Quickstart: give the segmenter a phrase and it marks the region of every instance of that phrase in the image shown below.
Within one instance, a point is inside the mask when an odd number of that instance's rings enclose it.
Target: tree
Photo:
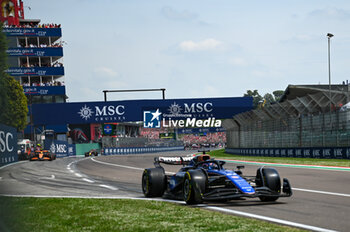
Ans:
[[[258,108],[259,104],[261,104],[263,102],[263,98],[258,92],[258,90],[252,90],[254,91],[249,90],[248,89],[246,94],[244,94],[244,97],[253,97],[253,107],[254,109]]]
[[[274,93],[273,94],[276,102],[278,102],[281,98],[283,96],[284,92],[283,90],[276,90],[272,92]]]
[[[266,104],[271,104],[275,102],[276,102],[276,101],[273,95],[269,93],[266,93],[263,98],[264,98],[265,105]]]
[[[267,104],[272,104],[279,101],[280,100],[284,93],[284,91],[282,90],[277,90],[273,91],[273,94],[269,93],[267,93],[262,97],[258,92],[258,90],[247,90],[247,93],[243,95],[245,96],[243,97],[251,96],[249,97],[253,97],[253,108],[256,109],[260,107],[264,107]]]
[[[4,33],[1,30],[0,35],[0,123],[8,125],[17,128],[19,131],[24,129],[27,125],[27,115],[28,111],[27,102],[22,86],[12,77],[4,72],[7,68],[7,56],[6,52],[7,48],[7,39]],[[0,23],[0,28],[2,28],[2,23]]]

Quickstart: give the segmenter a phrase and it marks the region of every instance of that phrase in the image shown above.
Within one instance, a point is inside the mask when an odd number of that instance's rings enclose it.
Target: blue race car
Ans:
[[[224,201],[245,198],[243,197],[252,198],[258,197],[261,201],[268,202],[276,201],[280,197],[290,197],[292,194],[292,189],[288,179],[284,178],[282,187],[279,174],[276,169],[263,167],[258,168],[256,176],[244,176],[241,170],[245,166],[237,166],[237,170],[228,170],[223,168],[225,161],[211,159],[210,155],[204,153],[193,157],[155,157],[154,168],[145,169],[142,176],[142,188],[143,192],[146,197],[161,197],[164,195],[168,198],[183,200],[188,204],[198,204],[204,201]],[[160,164],[162,163],[172,165],[184,165],[176,174],[168,175]]]

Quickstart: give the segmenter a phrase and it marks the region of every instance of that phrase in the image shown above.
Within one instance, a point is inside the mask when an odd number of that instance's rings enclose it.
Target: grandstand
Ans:
[[[193,146],[197,145],[198,147],[201,146],[209,146],[213,147],[222,146],[226,143],[226,133],[224,132],[216,132],[214,133],[206,133],[205,135],[191,134],[186,134],[179,137],[179,140],[183,141],[184,144],[186,148],[190,148]]]
[[[342,85],[332,85],[330,91],[328,85],[289,85],[286,89],[280,101],[263,107],[236,115],[231,119],[227,119],[223,123],[227,133],[227,149],[248,148],[294,148],[317,147],[345,147],[350,145],[350,112],[347,104],[350,100],[349,96],[350,92],[350,88],[348,84]]]

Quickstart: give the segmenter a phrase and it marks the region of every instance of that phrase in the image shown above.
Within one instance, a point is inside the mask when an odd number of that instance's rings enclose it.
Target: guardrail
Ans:
[[[184,150],[184,147],[182,146],[178,146],[176,147],[125,147],[127,148],[114,147],[104,148],[104,155],[119,155],[136,154],[151,153],[160,152],[175,151],[180,150]]]
[[[322,147],[324,148],[318,147],[309,147],[307,148],[225,148],[225,152],[231,154],[247,156],[258,156],[273,157],[308,158],[313,158],[336,159],[350,159],[350,147]]]

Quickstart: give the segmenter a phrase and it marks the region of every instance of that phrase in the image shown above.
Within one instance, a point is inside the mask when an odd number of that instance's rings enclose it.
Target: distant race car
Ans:
[[[268,202],[276,201],[280,197],[288,197],[292,196],[292,189],[288,179],[284,178],[282,188],[280,177],[277,171],[273,168],[259,167],[256,176],[243,176],[241,169],[245,166],[237,166],[237,170],[228,170],[223,168],[225,161],[211,159],[208,154],[203,154],[193,157],[155,157],[154,168],[145,169],[142,176],[142,188],[143,192],[146,197],[161,197],[166,193],[170,199],[184,200],[187,204],[198,204],[204,201],[223,201],[244,198],[253,198],[258,197],[261,201]],[[176,174],[170,175],[166,174],[164,169],[160,164],[162,163],[172,165],[184,165]]]
[[[96,149],[92,149],[88,152],[85,152],[85,157],[94,156],[98,156],[98,151]]]
[[[43,150],[41,151],[35,151],[30,153],[29,158],[30,161],[35,161],[37,160],[42,161],[47,160],[51,161],[56,159],[56,154],[51,153],[51,151],[47,150]]]

